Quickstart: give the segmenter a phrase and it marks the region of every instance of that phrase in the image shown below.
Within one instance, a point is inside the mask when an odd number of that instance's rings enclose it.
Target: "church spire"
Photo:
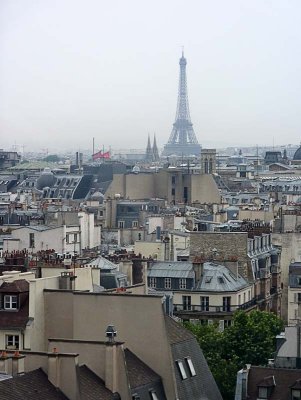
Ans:
[[[150,136],[148,133],[148,139],[146,151],[145,158],[146,161],[152,161],[153,155],[152,147],[151,146]]]
[[[153,156],[153,161],[159,161],[159,154],[157,145],[156,140],[156,135],[154,134],[153,146],[152,150]]]

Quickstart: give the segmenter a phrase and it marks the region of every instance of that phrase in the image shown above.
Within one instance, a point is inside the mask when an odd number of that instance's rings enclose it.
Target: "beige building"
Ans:
[[[158,172],[119,174],[121,175],[114,175],[112,181],[105,194],[106,199],[110,198],[114,199],[117,194],[120,198],[135,200],[157,198],[165,199],[170,203],[186,203],[190,204],[195,202],[204,203],[220,203],[220,194],[217,186],[211,174],[192,174],[185,169],[169,168],[163,169]]]
[[[50,225],[46,225],[24,226],[13,230],[11,235],[12,237],[3,241],[3,249],[6,251],[19,251],[25,249],[35,252],[50,249],[54,249],[60,253],[72,253],[76,252],[80,253],[82,249],[89,248],[91,249],[100,246],[100,227],[94,225],[94,214],[79,213],[79,225],[55,225],[54,223]]]
[[[76,279],[73,279],[73,271],[64,269],[50,268],[45,268],[44,273],[48,277],[36,278],[34,272],[28,272],[22,273],[15,271],[4,273],[0,280],[1,285],[0,290],[1,303],[4,307],[0,311],[0,348],[5,349],[15,349],[40,350],[45,349],[47,341],[44,328],[45,326],[44,316],[45,312],[44,305],[44,289],[69,289],[84,291],[93,291],[95,282],[99,282],[99,270],[88,267],[86,268],[76,268]]]
[[[164,315],[161,296],[143,295],[96,293],[83,293],[52,290],[46,290],[44,294],[45,304],[45,329],[46,337],[52,338],[51,348],[54,344],[65,352],[74,351],[75,347],[72,343],[74,339],[84,342],[104,340],[106,327],[113,323],[118,333],[118,340],[125,343],[131,351],[161,377],[167,399],[181,399],[206,398],[214,400],[221,399],[219,392],[212,382],[212,377],[204,363],[204,359],[195,338],[170,318]],[[87,351],[81,357],[87,357],[91,354],[94,358],[90,365],[104,358],[100,356],[96,357],[86,346]],[[186,365],[186,360],[190,359],[195,370],[190,372]],[[199,368],[200,364],[204,366],[203,373]],[[193,381],[189,378],[194,376],[199,378]]]

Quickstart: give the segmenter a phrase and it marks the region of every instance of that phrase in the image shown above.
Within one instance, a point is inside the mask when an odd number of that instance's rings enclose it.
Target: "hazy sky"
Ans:
[[[205,147],[238,146],[256,144],[271,144],[299,143],[301,139],[301,114],[300,110],[301,90],[301,0],[295,0],[109,0],[0,0],[0,147],[8,149],[14,144],[25,145],[25,149],[91,149],[94,135],[97,147],[128,148],[146,148],[147,133],[156,132],[159,147],[168,141],[175,115],[179,67],[178,63],[182,44],[185,48],[191,117],[198,140]]]

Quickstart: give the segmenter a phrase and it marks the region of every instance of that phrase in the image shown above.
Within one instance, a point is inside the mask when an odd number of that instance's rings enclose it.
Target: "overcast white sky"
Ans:
[[[156,132],[159,146],[164,146],[170,134],[175,115],[179,67],[178,62],[183,44],[187,61],[188,89],[192,122],[199,142],[206,147],[238,146],[256,144],[300,143],[301,121],[300,105],[301,95],[301,4],[300,0],[106,0],[0,0],[0,147],[8,149],[15,144],[26,145],[25,151],[31,149],[91,149],[94,135],[97,147],[130,148],[146,148],[147,134]]]

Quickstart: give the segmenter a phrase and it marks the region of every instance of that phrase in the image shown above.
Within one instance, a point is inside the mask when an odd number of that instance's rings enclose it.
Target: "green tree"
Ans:
[[[57,155],[53,154],[54,155],[48,155],[47,157],[43,158],[43,161],[52,162],[57,162],[61,160]]]
[[[255,365],[263,365],[267,363],[268,359],[273,357],[275,349],[276,335],[282,331],[284,326],[282,320],[272,313],[257,311],[253,311],[247,314],[243,311],[239,311],[234,314],[232,326],[227,328],[221,333],[216,325],[206,325],[185,323],[185,326],[195,335],[202,350],[205,356],[212,373],[218,385],[224,400],[232,400],[234,396],[237,372],[248,363]]]

